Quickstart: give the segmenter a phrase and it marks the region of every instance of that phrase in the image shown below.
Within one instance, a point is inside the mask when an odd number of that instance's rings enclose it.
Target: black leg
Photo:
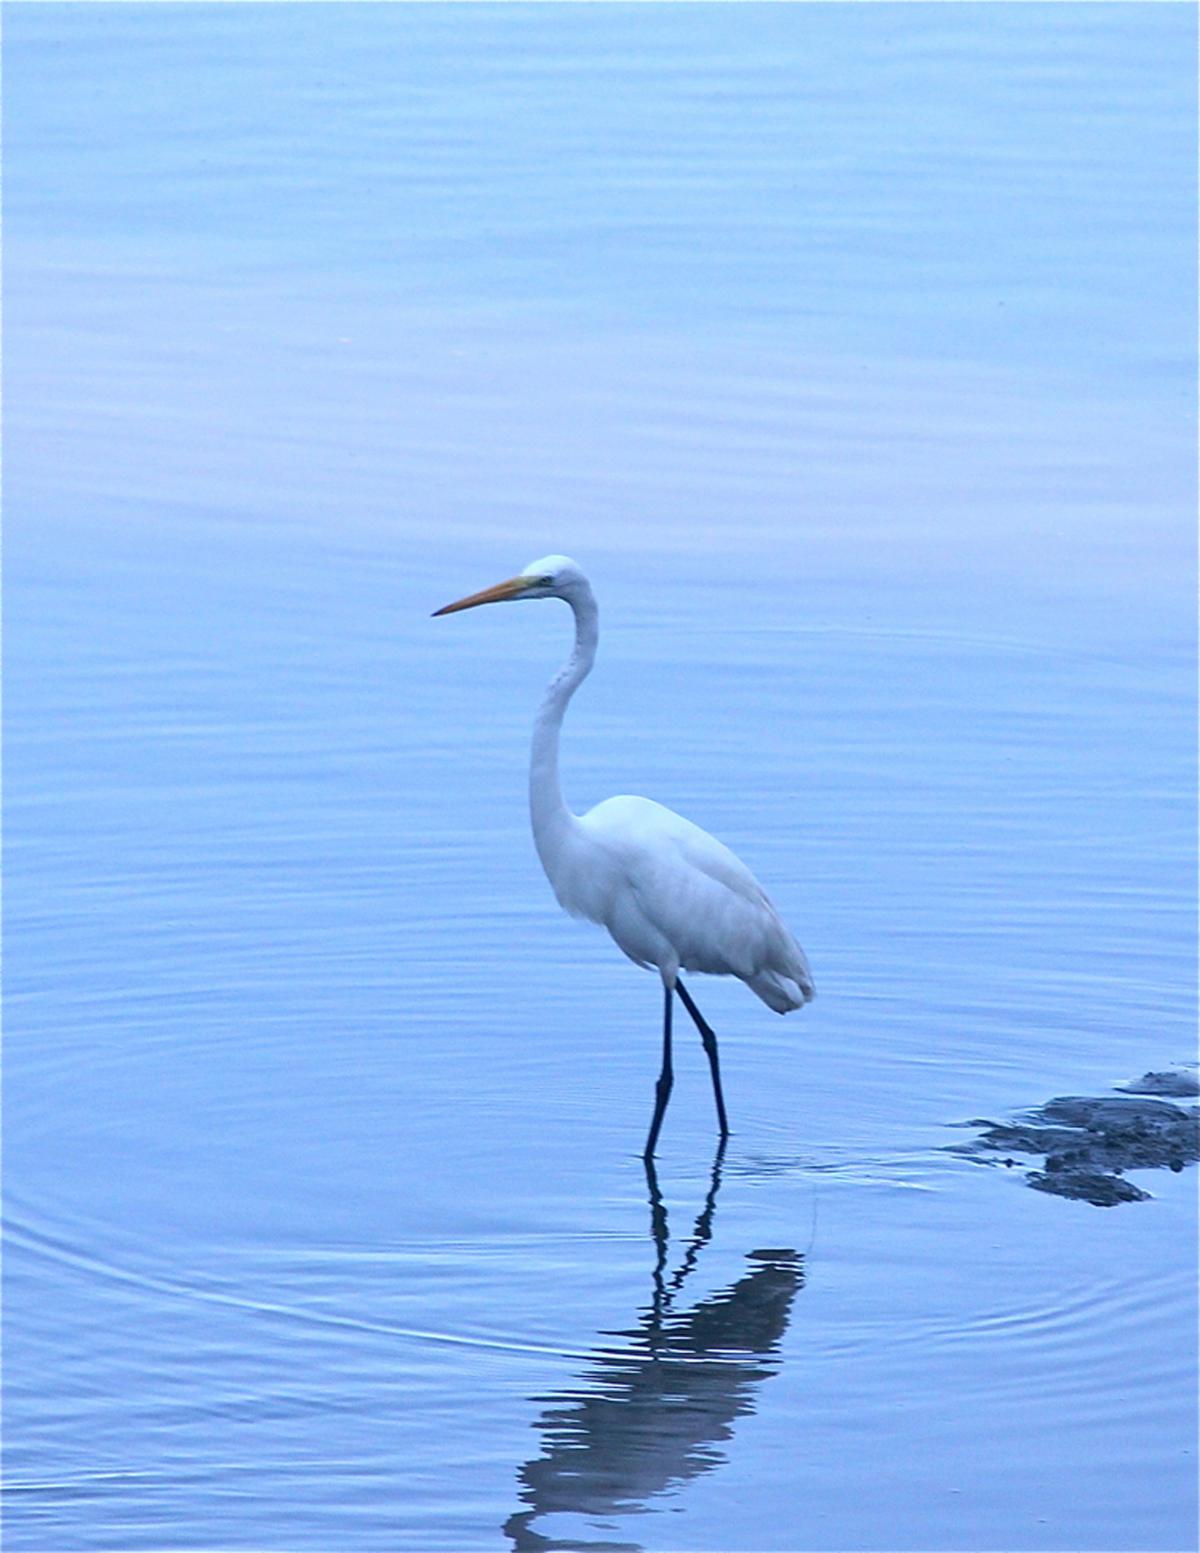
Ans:
[[[649,1160],[653,1155],[673,1084],[671,1049],[672,1021],[672,992],[670,986],[665,986],[662,1065],[659,1078],[656,1084],[656,1096],[655,1109],[643,1157]]]
[[[729,1130],[720,1077],[719,1062],[716,1036],[701,1014],[681,980],[676,978],[676,988],[684,1005],[697,1027],[709,1062],[718,1117],[721,1140],[728,1138]]]

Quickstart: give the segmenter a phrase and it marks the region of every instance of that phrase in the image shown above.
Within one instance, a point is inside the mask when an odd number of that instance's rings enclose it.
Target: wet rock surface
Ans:
[[[1037,1190],[1088,1202],[1096,1206],[1112,1206],[1121,1202],[1145,1200],[1152,1195],[1122,1177],[1089,1171],[1071,1170],[1061,1173],[1029,1172],[1028,1183]]]
[[[997,1161],[1011,1167],[1018,1162],[1013,1156],[1042,1156],[1042,1168],[1028,1171],[1027,1182],[1037,1190],[1103,1206],[1148,1199],[1152,1194],[1122,1178],[1125,1171],[1166,1167],[1176,1172],[1200,1158],[1200,1108],[1179,1106],[1157,1098],[1059,1097],[1007,1124],[980,1119],[970,1124],[984,1129],[966,1151],[976,1156],[1007,1156]],[[1191,1074],[1160,1074],[1145,1077],[1189,1079]]]
[[[1152,1071],[1143,1075],[1141,1079],[1116,1086],[1120,1092],[1138,1095],[1153,1095],[1182,1098],[1200,1095],[1200,1075],[1194,1072],[1180,1071]]]

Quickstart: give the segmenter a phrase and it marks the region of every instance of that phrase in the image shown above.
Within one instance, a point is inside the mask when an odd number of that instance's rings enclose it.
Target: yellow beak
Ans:
[[[433,612],[433,617],[444,615],[489,603],[514,599],[520,596],[531,584],[531,578],[524,576],[516,576],[445,606]]]

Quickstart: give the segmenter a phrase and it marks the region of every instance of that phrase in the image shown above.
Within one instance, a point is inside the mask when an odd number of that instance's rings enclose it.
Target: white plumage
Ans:
[[[619,795],[596,806],[578,821],[585,841],[575,859],[569,846],[546,869],[564,908],[604,925],[622,950],[637,963],[666,972],[683,970],[738,977],[777,1013],[797,1009],[812,997],[813,987],[806,956],[749,869],[727,847],[692,822],[648,798]]]
[[[751,872],[727,847],[693,823],[650,799],[625,795],[607,799],[582,816],[573,815],[563,800],[558,773],[558,746],[562,719],[571,697],[593,666],[598,640],[598,611],[590,583],[572,560],[551,555],[531,564],[518,576],[440,609],[439,616],[485,603],[526,598],[562,597],[573,610],[576,630],[573,653],[548,688],[535,723],[530,766],[530,808],[535,844],[558,901],[568,912],[603,925],[623,952],[640,966],[657,968],[664,986],[664,1049],[656,1109],[645,1154],[652,1155],[672,1081],[670,1052],[672,995],[677,991],[698,1026],[710,1061],[722,1137],[728,1133],[714,1037],[679,978],[682,970],[738,977],[772,1009],[781,1013],[802,1007],[815,992],[806,955]]]

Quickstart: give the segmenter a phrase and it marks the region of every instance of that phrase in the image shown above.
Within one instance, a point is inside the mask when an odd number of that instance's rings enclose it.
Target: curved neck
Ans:
[[[569,701],[594,664],[598,640],[598,608],[590,587],[585,581],[565,597],[572,609],[575,621],[575,643],[569,659],[548,687],[534,725],[531,755],[529,785],[531,818],[535,842],[545,865],[547,848],[575,823],[575,817],[564,803],[559,776],[558,753],[561,724]]]

